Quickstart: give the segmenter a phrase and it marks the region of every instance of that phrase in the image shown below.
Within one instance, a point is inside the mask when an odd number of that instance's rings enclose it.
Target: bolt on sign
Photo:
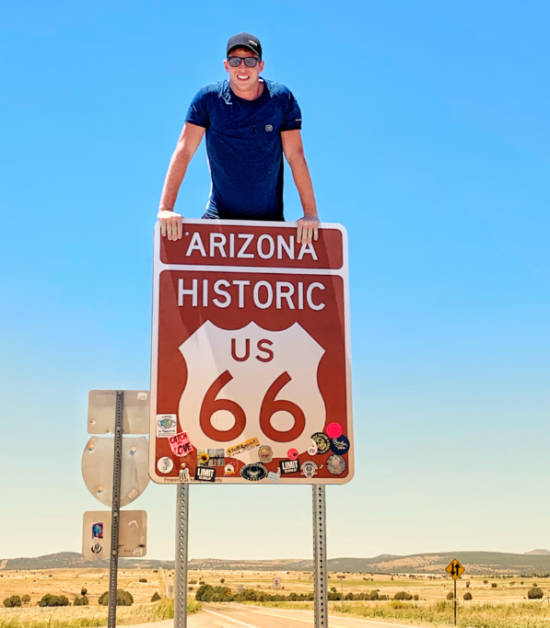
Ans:
[[[183,239],[174,242],[161,237],[158,224],[155,231],[151,399],[150,478],[159,483],[197,482],[283,484],[307,483],[340,484],[351,480],[354,470],[352,428],[347,247],[347,233],[341,225],[323,224],[317,243],[298,244],[294,223],[242,221],[184,220]]]
[[[447,573],[455,580],[462,576],[465,570],[463,566],[457,559],[453,559],[446,568]]]

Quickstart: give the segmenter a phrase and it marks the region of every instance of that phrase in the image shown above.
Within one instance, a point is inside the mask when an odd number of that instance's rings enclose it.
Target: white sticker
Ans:
[[[177,414],[158,414],[156,418],[156,437],[165,437],[167,438],[176,435],[177,431]]]
[[[280,478],[280,473],[272,472],[268,472],[268,476],[267,476],[270,481],[278,481]]]
[[[167,457],[162,457],[158,459],[157,464],[157,468],[160,473],[164,473],[165,474],[170,472],[173,468],[174,464],[171,458]]]

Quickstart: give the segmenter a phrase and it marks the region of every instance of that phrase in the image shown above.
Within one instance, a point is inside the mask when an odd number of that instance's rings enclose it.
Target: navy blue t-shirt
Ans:
[[[185,121],[205,128],[206,146],[212,183],[206,216],[232,219],[283,220],[283,159],[281,131],[301,129],[301,113],[297,101],[286,86],[261,78],[264,82],[264,89],[260,97],[251,101],[236,96],[230,88],[228,80],[205,86],[193,97]]]

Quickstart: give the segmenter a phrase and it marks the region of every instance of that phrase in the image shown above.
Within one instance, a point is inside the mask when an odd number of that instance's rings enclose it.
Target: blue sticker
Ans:
[[[350,447],[350,441],[346,436],[342,435],[338,437],[331,439],[330,446],[331,450],[335,453],[341,455],[347,453]]]
[[[258,481],[262,480],[267,477],[267,470],[265,466],[259,462],[255,462],[257,463],[252,463],[245,466],[241,469],[240,473],[243,478],[249,481]]]

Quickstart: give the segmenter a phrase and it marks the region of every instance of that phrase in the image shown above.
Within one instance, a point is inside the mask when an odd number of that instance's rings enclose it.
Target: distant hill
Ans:
[[[546,550],[535,550],[522,554],[516,554],[493,552],[455,552],[425,553],[402,556],[384,554],[370,558],[354,558],[350,557],[334,558],[327,561],[329,571],[336,572],[372,573],[443,574],[445,568],[453,558],[458,558],[466,568],[466,573],[472,575],[540,575],[550,574],[550,553]],[[312,571],[312,559],[246,560],[194,559],[189,562],[189,569],[228,570],[282,571]],[[107,568],[110,563],[106,560],[84,560],[80,554],[75,552],[62,552],[33,558],[0,559],[0,570],[28,570],[66,568]],[[174,561],[167,560],[131,559],[122,558],[119,562],[119,566],[124,569],[139,568],[151,568],[174,569]]]

